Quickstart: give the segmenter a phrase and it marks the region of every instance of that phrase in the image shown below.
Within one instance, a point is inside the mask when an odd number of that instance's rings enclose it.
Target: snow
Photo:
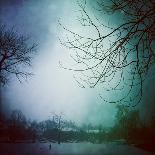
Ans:
[[[107,143],[102,144],[82,143],[61,143],[60,145],[56,143],[41,143],[37,142],[35,143],[0,143],[0,151],[1,155],[46,155],[140,155],[153,155],[153,154],[140,149],[133,146],[130,146],[125,144]]]

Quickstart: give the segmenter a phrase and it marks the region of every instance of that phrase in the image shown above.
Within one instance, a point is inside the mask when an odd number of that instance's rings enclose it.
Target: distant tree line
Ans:
[[[26,119],[25,115],[19,110],[13,110],[10,116],[11,117],[7,117],[3,115],[2,120],[0,123],[0,141],[10,142],[25,141],[32,141],[34,142],[36,138],[36,132],[34,126],[34,122]]]
[[[52,115],[52,118],[38,122],[33,120],[27,119],[25,115],[19,110],[13,110],[9,117],[3,115],[3,120],[0,125],[0,142],[33,142],[37,141],[44,142],[54,142],[59,144],[63,142],[90,142],[95,143],[112,142],[110,141],[118,142],[139,144],[140,143],[154,143],[155,135],[154,133],[155,129],[155,120],[150,123],[150,125],[147,125],[140,120],[139,111],[137,110],[132,110],[128,109],[125,105],[117,105],[117,112],[115,118],[115,125],[112,127],[105,128],[103,124],[98,125],[94,125],[90,123],[85,123],[79,126],[75,122],[63,119],[63,115],[55,115],[57,114]]]

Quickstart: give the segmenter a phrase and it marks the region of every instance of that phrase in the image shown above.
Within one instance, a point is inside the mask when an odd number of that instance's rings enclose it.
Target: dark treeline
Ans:
[[[115,116],[115,124],[113,127],[105,128],[104,124],[96,125],[85,123],[79,126],[72,121],[65,120],[62,115],[57,115],[55,114],[49,119],[39,122],[33,120],[27,119],[25,115],[19,110],[13,110],[9,116],[2,115],[0,123],[0,142],[37,142],[35,141],[46,142],[48,141],[53,142],[58,142],[59,144],[62,142],[90,142],[95,143],[112,142],[110,141],[116,142],[138,144],[151,143],[155,143],[155,121],[153,121],[149,124],[144,123],[140,120],[139,111],[137,110],[129,110],[126,106],[122,105],[117,105],[117,112]]]

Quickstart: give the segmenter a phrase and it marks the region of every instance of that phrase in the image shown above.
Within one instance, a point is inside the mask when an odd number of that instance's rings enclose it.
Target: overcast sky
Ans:
[[[61,112],[69,119],[82,123],[87,121],[87,123],[101,123],[106,126],[112,125],[114,121],[115,111],[115,107],[112,105],[103,104],[101,99],[98,97],[99,91],[96,89],[92,89],[88,88],[84,89],[80,88],[73,77],[73,72],[62,69],[59,65],[59,61],[63,62],[66,65],[71,66],[67,49],[61,46],[58,37],[60,38],[63,33],[61,29],[58,25],[58,20],[60,19],[62,23],[70,27],[76,31],[81,31],[80,27],[77,24],[75,19],[77,16],[77,9],[76,1],[66,0],[40,0],[24,1],[17,0],[13,2],[11,1],[7,1],[1,2],[0,15],[2,22],[10,26],[14,25],[20,32],[31,35],[33,40],[37,40],[35,41],[38,42],[38,55],[34,58],[33,63],[33,71],[35,75],[28,80],[28,82],[24,82],[21,85],[17,80],[13,79],[7,87],[3,96],[5,103],[9,106],[6,108],[15,109],[20,109],[29,117],[33,119],[40,120],[49,118],[51,112],[59,113]]]
[[[67,70],[62,69],[59,65],[59,61],[70,67],[73,66],[69,57],[69,53],[67,49],[61,46],[58,38],[62,38],[64,32],[63,31],[58,24],[58,20],[68,27],[77,32],[88,33],[90,32],[84,32],[78,24],[76,19],[78,14],[78,8],[75,0],[5,0],[0,0],[0,21],[8,26],[8,27],[15,26],[18,31],[27,34],[31,35],[32,39],[38,43],[38,52],[33,61],[33,71],[35,75],[28,80],[28,82],[24,82],[21,84],[14,78],[4,90],[3,95],[3,104],[7,105],[7,109],[21,109],[26,116],[38,120],[48,119],[51,113],[58,113],[63,112],[66,118],[81,123],[85,122],[89,123],[101,123],[106,126],[113,125],[116,111],[114,104],[105,104],[98,94],[102,91],[98,88],[92,89],[88,87],[84,89],[80,88],[73,77],[75,73]],[[107,92],[103,95],[109,98],[116,97],[116,94],[109,94]],[[154,99],[150,99],[150,106],[154,100]],[[152,94],[153,86],[149,89]],[[148,96],[146,96],[144,101],[148,100]]]

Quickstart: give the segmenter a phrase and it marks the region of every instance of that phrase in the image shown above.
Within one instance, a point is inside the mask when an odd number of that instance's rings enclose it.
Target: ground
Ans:
[[[136,147],[127,145],[127,144],[106,143],[102,144],[82,143],[62,143],[59,145],[56,143],[41,143],[37,142],[35,143],[0,143],[0,154],[3,155],[153,155],[153,153],[148,152]]]

